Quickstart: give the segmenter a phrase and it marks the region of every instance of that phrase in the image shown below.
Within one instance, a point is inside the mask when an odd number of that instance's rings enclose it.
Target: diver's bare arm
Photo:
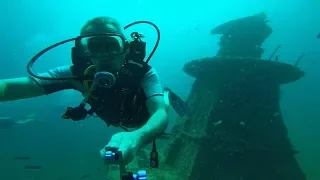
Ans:
[[[151,142],[162,134],[168,125],[167,108],[164,101],[164,97],[162,96],[155,96],[150,98],[147,102],[147,106],[150,114],[151,114],[151,117],[146,124],[139,129],[134,132],[137,132],[140,139],[140,148],[141,148]]]
[[[36,84],[30,77],[23,77],[19,78],[7,79],[0,80],[0,102],[7,101],[23,99],[34,97],[38,96],[45,95],[44,89]]]

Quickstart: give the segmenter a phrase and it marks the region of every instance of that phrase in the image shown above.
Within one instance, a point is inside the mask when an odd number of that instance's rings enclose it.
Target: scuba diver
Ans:
[[[127,131],[114,134],[108,144],[99,152],[103,158],[106,151],[114,149],[122,152],[124,164],[127,164],[132,161],[138,150],[153,141],[155,148],[155,139],[163,134],[168,124],[168,113],[167,115],[168,104],[165,103],[164,90],[161,84],[156,70],[147,64],[157,47],[160,39],[159,29],[154,24],[147,21],[136,22],[126,26],[123,28],[116,19],[109,17],[97,17],[88,21],[81,29],[80,36],[57,43],[43,50],[30,60],[27,71],[32,76],[0,80],[0,102],[30,98],[44,95],[48,95],[62,90],[73,89],[82,93],[84,98],[78,107],[69,107],[62,118],[75,121],[79,121],[91,116],[95,115],[102,119],[109,126],[121,127]],[[68,66],[57,67],[44,73],[34,73],[32,67],[33,63],[42,55],[49,50],[60,45],[74,40],[75,44],[72,50],[72,65]],[[153,50],[148,59],[144,61],[146,43],[140,39],[144,36],[136,32],[131,34],[131,41],[126,38],[124,34],[124,29],[138,23],[145,23],[153,25],[156,29],[158,33],[158,40]],[[88,103],[90,109],[85,108]],[[135,129],[129,132],[129,128]],[[179,103],[184,103],[181,99]]]

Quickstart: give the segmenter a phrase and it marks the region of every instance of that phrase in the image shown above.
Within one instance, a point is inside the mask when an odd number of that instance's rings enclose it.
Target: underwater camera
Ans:
[[[105,155],[104,156],[105,164],[114,164],[119,165],[120,173],[121,180],[147,180],[147,174],[145,170],[140,170],[136,173],[135,174],[131,172],[127,172],[125,167],[123,163],[122,154],[122,152],[120,151],[106,151]]]

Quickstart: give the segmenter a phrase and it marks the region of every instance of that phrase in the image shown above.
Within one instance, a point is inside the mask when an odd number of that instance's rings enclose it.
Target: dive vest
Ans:
[[[138,62],[130,60],[124,64],[120,70],[115,84],[110,88],[104,88],[98,87],[92,92],[87,101],[91,108],[87,113],[91,115],[94,113],[99,117],[106,122],[107,126],[111,125],[116,127],[120,126],[128,128],[136,128],[141,126],[146,123],[150,116],[147,108],[145,103],[147,99],[145,94],[141,86],[141,82],[145,74],[152,68],[148,64],[142,61]],[[76,75],[83,74],[83,69],[79,69],[78,70],[76,66],[72,66],[72,72]],[[83,84],[83,81],[80,82]]]

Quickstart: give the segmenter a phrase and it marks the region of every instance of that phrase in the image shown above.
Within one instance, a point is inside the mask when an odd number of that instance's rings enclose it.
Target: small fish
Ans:
[[[86,174],[82,176],[81,179],[87,178],[91,176],[90,174]]]
[[[28,160],[32,158],[28,156],[18,156],[20,157],[15,157],[12,159],[17,160]]]
[[[10,120],[12,118],[10,117],[0,117],[0,120]]]
[[[29,170],[37,170],[42,169],[42,167],[37,165],[27,165],[23,168]]]
[[[318,38],[320,38],[320,32],[317,37]]]

